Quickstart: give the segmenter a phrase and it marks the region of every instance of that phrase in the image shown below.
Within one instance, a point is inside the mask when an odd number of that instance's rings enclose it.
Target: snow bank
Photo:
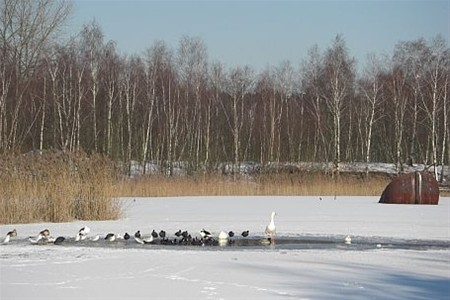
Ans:
[[[365,251],[349,251],[344,247],[340,249],[287,250],[271,246],[255,249],[220,248],[200,247],[194,248],[149,246],[141,249],[132,248],[56,246],[52,245],[38,246],[22,242],[30,235],[34,235],[44,228],[49,228],[53,235],[73,236],[84,225],[91,227],[91,235],[97,234],[134,232],[138,229],[147,234],[153,230],[165,229],[169,234],[180,229],[198,233],[203,228],[215,233],[225,230],[241,231],[248,228],[252,237],[262,235],[273,210],[278,212],[275,222],[279,236],[353,236],[353,243],[358,243],[358,239],[394,238],[449,241],[450,233],[450,198],[441,198],[438,206],[383,205],[377,203],[377,197],[312,197],[181,197],[177,198],[164,198],[122,199],[126,214],[122,220],[99,222],[77,222],[58,224],[19,224],[2,226],[0,230],[2,235],[13,228],[17,229],[19,235],[6,245],[0,245],[0,299],[286,299],[447,299],[450,295],[450,249],[428,250],[402,250],[375,247]]]

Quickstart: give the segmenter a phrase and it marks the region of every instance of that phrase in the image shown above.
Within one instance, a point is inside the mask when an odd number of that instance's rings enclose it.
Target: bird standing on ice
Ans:
[[[16,229],[11,230],[13,231],[8,232],[6,236],[3,241],[3,244],[5,244],[9,242],[11,237],[13,237],[17,236],[17,233]]]
[[[265,233],[270,239],[272,242],[274,239],[274,237],[276,233],[276,229],[275,225],[274,220],[275,215],[277,215],[276,212],[272,212],[271,216],[271,220],[269,224],[266,226]]]

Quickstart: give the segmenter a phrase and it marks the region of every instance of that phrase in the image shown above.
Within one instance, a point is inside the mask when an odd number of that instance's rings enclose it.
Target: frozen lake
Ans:
[[[450,299],[450,198],[441,198],[438,206],[389,205],[377,204],[378,197],[322,197],[267,197],[198,197],[122,199],[125,215],[118,221],[24,224],[5,225],[1,227],[1,235],[16,227],[18,235],[5,245],[0,245],[0,299],[249,299]],[[217,236],[220,231],[234,231],[237,235],[231,245],[201,246],[160,245],[156,239],[153,244],[141,245],[131,240],[104,241],[103,237],[110,232],[122,235],[140,230],[144,236],[149,236],[152,230],[165,230],[172,239],[180,228],[198,236],[202,227]],[[44,228],[48,228],[53,236],[66,236],[66,241],[61,245],[31,245],[27,237],[35,235]],[[273,246],[261,242],[266,240],[264,230],[270,219],[270,211],[276,211],[277,238]],[[92,229],[87,238],[100,234],[100,241],[75,242],[74,237],[81,226],[88,226]],[[249,236],[245,239],[239,235],[244,230],[250,230]],[[352,237],[352,244],[344,244],[346,234]]]

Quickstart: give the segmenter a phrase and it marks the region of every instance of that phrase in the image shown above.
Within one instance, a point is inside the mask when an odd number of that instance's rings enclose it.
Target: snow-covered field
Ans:
[[[15,228],[18,234],[7,244],[0,245],[0,299],[266,299],[450,299],[450,198],[441,198],[438,206],[392,205],[378,204],[378,197],[322,197],[265,197],[195,197],[122,199],[125,215],[119,221],[24,224],[5,225],[0,228],[1,236]],[[171,236],[179,229],[198,235],[202,227],[215,234],[232,230],[239,235],[244,230],[251,230],[248,239],[256,240],[263,237],[272,211],[278,212],[275,218],[278,240],[300,239],[305,240],[318,238],[335,242],[321,247],[304,245],[298,248],[281,244],[246,247],[139,245],[133,242],[86,241],[76,244],[72,239],[83,225],[91,228],[90,236],[112,232],[122,235],[126,232],[132,234],[139,229],[146,236],[153,230],[166,230]],[[28,238],[47,227],[53,236],[64,236],[68,239],[61,245],[30,245]],[[393,247],[397,243],[441,246],[435,247]],[[346,245],[343,238],[349,234],[352,238],[352,245]]]

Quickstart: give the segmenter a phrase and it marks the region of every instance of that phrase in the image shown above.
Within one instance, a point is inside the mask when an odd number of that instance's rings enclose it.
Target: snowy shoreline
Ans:
[[[148,235],[153,229],[163,229],[172,234],[180,229],[198,233],[203,227],[216,234],[223,230],[241,231],[248,228],[251,237],[263,236],[272,210],[278,211],[275,220],[278,235],[285,237],[305,236],[340,237],[348,234],[367,240],[381,238],[448,242],[450,238],[450,197],[441,197],[437,206],[378,204],[378,197],[321,197],[254,196],[248,197],[185,197],[163,198],[125,198],[121,200],[126,215],[118,221],[23,224],[5,225],[1,227],[1,235],[15,227],[19,235],[7,245],[0,245],[0,299],[248,299],[367,299],[371,298],[394,299],[447,299],[450,295],[450,248],[422,250],[412,250],[383,248],[363,251],[348,251],[336,249],[286,249],[274,247],[251,249],[234,248],[223,251],[206,251],[202,248],[175,250],[169,247],[145,245],[146,249],[135,247],[89,247],[45,245],[39,246],[19,242],[47,227],[54,237],[61,235],[71,237],[83,226],[90,226],[92,235],[113,232],[121,234],[138,230]]]

